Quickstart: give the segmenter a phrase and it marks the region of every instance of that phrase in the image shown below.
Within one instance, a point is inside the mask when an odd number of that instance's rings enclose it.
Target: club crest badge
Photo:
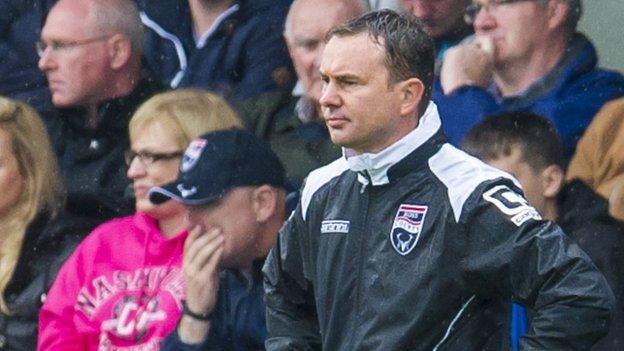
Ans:
[[[414,248],[418,242],[428,208],[427,206],[422,206],[405,204],[401,204],[395,217],[390,235],[390,239],[393,247],[400,255],[404,256],[410,253]]]
[[[186,172],[195,166],[201,155],[201,154],[207,143],[205,139],[198,138],[192,141],[186,149],[182,158],[181,166],[180,170],[183,172]]]

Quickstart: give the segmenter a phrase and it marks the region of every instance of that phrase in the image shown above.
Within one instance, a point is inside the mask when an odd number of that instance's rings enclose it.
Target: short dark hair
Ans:
[[[534,113],[527,111],[518,111],[502,113],[488,117],[471,129],[462,142],[462,148],[468,153],[485,161],[511,155],[515,146],[520,149],[522,159],[535,171],[540,171],[553,164],[564,168],[563,148],[558,134],[550,121]]]
[[[421,115],[426,110],[431,94],[434,75],[434,66],[435,60],[433,39],[426,33],[421,21],[411,14],[405,13],[400,13],[385,9],[380,11],[370,12],[334,28],[327,33],[326,40],[329,41],[333,36],[340,37],[351,36],[366,32],[373,40],[385,48],[384,62],[389,74],[389,84],[398,82],[415,77],[423,82],[425,89],[419,108]]]

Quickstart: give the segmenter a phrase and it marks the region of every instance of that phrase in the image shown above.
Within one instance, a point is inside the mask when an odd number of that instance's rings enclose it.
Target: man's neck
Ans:
[[[503,97],[511,97],[520,95],[536,82],[551,72],[561,60],[564,54],[569,42],[564,40],[556,40],[544,45],[527,58],[504,63],[494,69],[494,81],[500,92]]]
[[[556,199],[551,199],[553,200],[546,200],[544,207],[541,212],[541,214],[545,220],[557,221],[559,216],[559,208],[557,204]]]
[[[189,5],[193,22],[193,27],[195,34],[197,37],[201,36],[212,27],[218,17],[230,7],[234,2],[234,0],[216,0],[212,1],[198,0],[189,0]]]
[[[91,129],[96,129],[99,123],[98,109],[100,104],[105,101],[130,95],[139,83],[141,78],[141,69],[139,64],[138,66],[128,70],[124,70],[123,72],[117,72],[114,77],[110,77],[112,84],[98,100],[86,106],[85,106],[87,118],[86,126]]]

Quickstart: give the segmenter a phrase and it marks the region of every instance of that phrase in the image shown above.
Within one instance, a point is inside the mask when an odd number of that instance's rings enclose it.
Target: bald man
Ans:
[[[133,2],[128,0],[61,0],[56,3],[49,12],[37,46],[40,59],[38,65],[47,77],[53,104],[60,109],[60,116],[50,122],[50,134],[59,159],[68,193],[68,204],[71,211],[104,220],[112,217],[130,213],[132,209],[128,200],[124,195],[129,182],[126,177],[123,153],[128,147],[127,122],[137,106],[160,89],[151,79],[143,76],[141,62],[142,29],[138,11]]]

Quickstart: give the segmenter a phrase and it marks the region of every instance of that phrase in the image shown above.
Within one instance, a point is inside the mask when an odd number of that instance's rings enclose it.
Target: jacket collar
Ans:
[[[61,114],[66,117],[68,123],[72,129],[80,130],[87,135],[103,133],[108,134],[115,137],[119,137],[120,133],[126,133],[128,122],[132,114],[140,104],[158,92],[162,89],[147,69],[144,69],[140,80],[133,90],[128,95],[114,98],[103,101],[98,105],[98,117],[99,121],[95,131],[88,129],[86,125],[85,110],[81,108],[70,108],[61,110]]]
[[[497,88],[493,85],[491,90],[501,102],[508,106],[514,106],[518,107],[532,104],[536,101],[553,92],[558,92],[572,80],[576,79],[581,75],[596,69],[598,59],[594,46],[582,33],[576,33],[571,40],[563,55],[557,65],[546,75],[534,83],[521,94],[518,96],[506,97],[502,97]]]
[[[429,141],[438,138],[432,138],[437,135],[443,138],[441,131],[441,123],[437,107],[433,102],[430,102],[426,111],[420,119],[417,127],[398,141],[376,154],[366,153],[359,155],[355,155],[353,150],[343,148],[343,155],[346,159],[350,170],[358,173],[358,180],[363,184],[368,184],[372,182],[373,186],[389,184],[391,176],[401,176],[404,172],[403,167],[393,167],[417,149]]]

